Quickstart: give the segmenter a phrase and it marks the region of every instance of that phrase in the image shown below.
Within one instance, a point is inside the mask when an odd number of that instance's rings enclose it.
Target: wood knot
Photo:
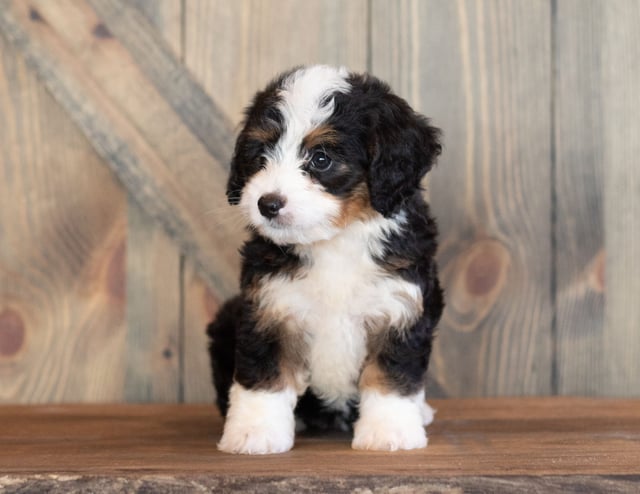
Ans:
[[[113,35],[106,25],[102,23],[98,23],[94,28],[92,32],[93,36],[99,39],[108,39],[113,38]]]
[[[452,269],[443,271],[448,290],[449,316],[454,320],[448,321],[453,328],[465,332],[473,331],[485,317],[497,300],[506,282],[507,275],[511,261],[509,252],[503,244],[495,240],[489,239],[483,239],[475,242],[456,259]]]
[[[29,7],[29,18],[31,21],[38,22],[44,22],[44,20],[42,16],[38,10],[33,7]]]
[[[23,319],[19,313],[12,309],[5,309],[0,314],[0,358],[7,358],[15,356],[21,349],[24,345],[26,328]]]
[[[475,248],[469,257],[465,275],[465,285],[468,292],[474,296],[483,296],[492,291],[497,284],[501,269],[501,254],[497,248],[483,244]]]

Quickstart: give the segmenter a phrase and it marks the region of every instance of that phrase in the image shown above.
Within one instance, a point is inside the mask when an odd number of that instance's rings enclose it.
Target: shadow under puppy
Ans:
[[[246,218],[251,237],[242,248],[241,294],[226,303],[208,329],[217,402],[227,421],[218,448],[229,453],[260,454],[284,452],[293,447],[297,415],[308,427],[354,428],[354,449],[391,450],[421,448],[428,445],[424,426],[432,421],[433,413],[424,400],[425,378],[434,330],[444,307],[435,261],[437,230],[421,192],[420,181],[440,152],[439,131],[377,78],[327,66],[310,66],[283,73],[255,96],[236,144],[227,190],[228,202],[239,207]]]

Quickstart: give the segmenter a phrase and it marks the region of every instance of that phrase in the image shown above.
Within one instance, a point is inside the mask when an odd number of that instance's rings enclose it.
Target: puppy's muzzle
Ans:
[[[279,213],[281,209],[285,206],[286,202],[286,198],[276,193],[270,193],[262,196],[258,201],[258,207],[261,214],[263,216],[266,218],[271,219],[275,218]]]

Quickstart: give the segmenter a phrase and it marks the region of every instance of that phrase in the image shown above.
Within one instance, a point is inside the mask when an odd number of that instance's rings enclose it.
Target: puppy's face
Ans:
[[[429,126],[427,120],[413,112],[404,101],[391,93],[386,85],[373,77],[350,74],[346,70],[325,66],[314,66],[299,69],[283,74],[257,95],[247,111],[244,127],[238,138],[232,163],[227,192],[230,204],[238,204],[252,227],[277,244],[307,244],[331,238],[349,223],[377,215],[391,216],[405,200],[418,190],[420,179],[431,166],[440,149],[437,130]]]

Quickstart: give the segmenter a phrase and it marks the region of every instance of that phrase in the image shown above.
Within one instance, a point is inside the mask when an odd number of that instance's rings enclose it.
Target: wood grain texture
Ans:
[[[354,70],[370,69],[445,130],[445,152],[425,184],[442,232],[439,262],[449,301],[432,361],[429,396],[568,394],[640,396],[640,329],[639,198],[640,71],[639,8],[634,0],[536,0],[529,2],[450,0],[316,0],[239,1],[207,0],[0,0],[0,293],[0,402],[41,402],[113,400],[211,402],[212,393],[204,327],[237,284],[239,245],[244,234],[238,212],[226,205],[224,187],[234,128],[255,90],[280,71],[297,64],[318,63],[343,64]],[[103,166],[92,145],[142,207],[130,201]],[[51,94],[42,89],[29,71],[34,71]],[[180,248],[191,257],[182,262]]]
[[[182,299],[181,256],[178,247],[164,231],[161,225],[149,215],[137,203],[134,197],[128,195],[127,281],[127,347],[125,391],[125,400],[129,402],[179,402],[182,397],[182,365],[184,361],[182,338],[183,323]],[[178,60],[182,55],[181,3],[168,0],[133,3],[159,31]]]
[[[281,488],[305,481],[322,490],[348,486],[374,488],[387,485],[434,486],[463,485],[470,489],[477,482],[487,491],[525,491],[524,486],[539,486],[544,493],[552,486],[575,486],[570,492],[585,492],[579,487],[592,486],[602,492],[613,486],[630,487],[632,481],[640,481],[640,403],[636,400],[544,399],[436,400],[433,404],[438,410],[436,421],[428,428],[429,445],[426,449],[392,453],[352,451],[349,434],[299,435],[293,450],[285,454],[243,457],[225,454],[216,450],[215,444],[222,431],[222,422],[209,406],[188,405],[20,407],[0,407],[0,440],[5,447],[0,450],[0,469],[7,479],[46,479],[49,474],[78,480],[90,477],[166,482],[173,480],[182,486],[187,479],[198,483],[206,478],[224,482],[219,486],[261,486],[279,483]]]
[[[240,123],[242,110],[248,105],[253,94],[279,73],[296,65],[322,63],[347,66],[353,70],[365,70],[367,61],[367,2],[363,0],[344,2],[337,0],[319,0],[312,2],[301,0],[279,0],[266,2],[261,0],[243,0],[232,2],[221,0],[186,0],[185,24],[186,32],[186,65],[218,104],[225,110],[235,124]]]
[[[327,63],[335,65],[346,65],[359,71],[366,67],[367,45],[367,3],[362,0],[343,2],[328,0],[309,2],[298,0],[282,0],[266,2],[256,0],[232,2],[201,0],[187,0],[185,15],[185,64],[209,94],[227,114],[232,116],[234,124],[240,124],[242,111],[250,102],[255,92],[279,72],[299,64]],[[205,327],[215,313],[222,299],[220,294],[208,290],[192,264],[188,260],[185,269],[185,401],[190,402],[211,402],[213,397]],[[227,207],[212,212],[210,220],[234,225],[241,232],[243,222],[235,208]],[[236,237],[228,237],[228,244],[234,251],[241,246]]]
[[[603,156],[604,146],[602,74],[603,63],[602,48],[604,23],[602,9],[604,2],[597,0],[563,0],[558,2],[554,18],[555,72],[554,90],[555,100],[554,144],[555,148],[554,189],[556,262],[554,267],[556,272],[557,380],[557,392],[561,394],[598,395],[603,389],[603,376],[609,366],[602,351],[602,339],[604,335],[605,285],[604,191],[602,186],[604,178]]]
[[[128,402],[177,402],[181,399],[182,373],[181,364],[183,357],[182,353],[181,264],[179,252],[163,230],[129,197],[128,204],[128,226],[126,271],[127,283],[127,329],[126,366],[124,398]]]
[[[236,284],[238,265],[234,249],[227,248],[227,240],[238,234],[223,224],[212,225],[206,213],[224,201],[224,171],[217,160],[229,144],[222,131],[210,136],[208,146],[193,130],[195,123],[207,124],[215,121],[207,114],[198,120],[198,114],[214,107],[204,104],[201,91],[196,103],[182,94],[168,95],[170,91],[194,88],[187,73],[171,60],[172,55],[143,16],[131,14],[126,23],[114,13],[114,18],[104,19],[114,10],[113,2],[92,2],[106,11],[101,20],[85,2],[32,2],[31,7],[25,3],[3,0],[0,12],[0,29],[25,57],[54,96],[65,108],[127,187],[144,206],[148,213],[162,223],[172,237],[181,243],[182,248],[198,262],[210,283],[222,292],[230,292]],[[127,38],[128,48],[140,58],[141,47],[132,48],[137,39],[143,45],[152,38],[155,50],[149,50],[144,64],[137,66],[138,61],[112,34],[112,24],[118,21],[138,31]],[[184,104],[184,113],[175,109]],[[217,158],[209,153],[216,148]]]
[[[173,52],[174,56],[180,61],[183,56],[183,41],[184,37],[183,28],[183,2],[178,0],[132,0],[128,3],[132,5],[145,16],[148,20],[158,31],[164,40]]]
[[[107,27],[127,49],[139,68],[173,109],[190,131],[225,171],[233,149],[233,138],[231,130],[231,123],[224,112],[219,109],[184,68],[180,60],[167,48],[164,35],[155,30],[144,16],[125,0],[87,0]]]
[[[210,370],[209,356],[207,350],[208,342],[205,332],[205,328],[214,315],[218,305],[216,295],[202,278],[202,273],[197,274],[194,263],[183,258],[179,267],[179,276],[175,279],[179,283],[180,291],[175,299],[169,302],[179,313],[178,353],[180,381],[176,389],[176,398],[180,401],[189,402],[214,403],[214,393]],[[170,0],[156,0],[152,2],[143,1],[136,2],[136,6],[154,25],[161,32],[178,57],[184,59],[184,42],[182,2]],[[175,259],[168,244],[164,251],[171,257],[167,260],[172,264]],[[161,285],[165,285],[161,281],[163,277],[159,276],[154,280]],[[164,296],[164,290],[155,291]],[[140,246],[150,244],[147,242],[141,242]],[[215,215],[211,215],[215,221]]]
[[[550,167],[551,84],[550,1],[515,2],[447,0],[385,2],[374,0],[372,14],[372,69],[444,130],[444,150],[439,166],[431,174],[428,184],[429,196],[441,230],[439,262],[448,304],[442,321],[432,363],[433,376],[450,396],[543,394],[551,392],[552,337],[551,332],[552,308],[549,292],[551,282]]]
[[[0,36],[0,402],[33,403],[71,401],[113,401],[122,399],[124,373],[126,216],[124,195],[108,170],[65,113],[37,81],[20,55],[13,51],[4,38]]]
[[[208,324],[214,317],[222,300],[219,295],[209,288],[192,263],[185,261],[182,273],[183,301],[183,345],[184,349],[183,382],[184,401],[188,403],[208,403],[213,407],[215,395],[212,378],[210,358],[208,352],[208,338],[205,331]]]
[[[605,24],[603,44],[603,106],[604,134],[603,164],[607,172],[604,178],[604,220],[606,236],[606,287],[605,330],[603,337],[604,359],[606,365],[604,382],[600,391],[604,395],[640,395],[640,303],[640,263],[637,258],[640,247],[640,168],[638,161],[640,154],[640,64],[640,35],[637,28],[640,18],[640,4],[632,0],[615,0],[603,2]]]

